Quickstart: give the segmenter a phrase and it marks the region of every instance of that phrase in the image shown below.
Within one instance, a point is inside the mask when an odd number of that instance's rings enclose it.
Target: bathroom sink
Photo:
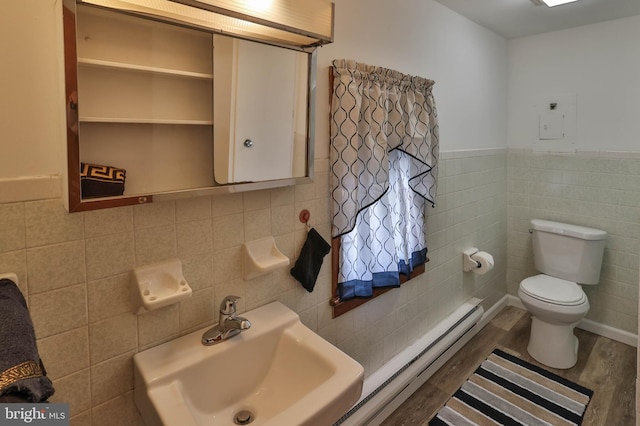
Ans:
[[[360,398],[363,381],[363,369],[361,365],[303,325],[295,312],[277,301],[241,314],[252,323],[251,328],[217,345],[205,346],[201,344],[203,329],[134,355],[135,401],[147,425],[232,425],[241,424],[282,426],[287,425],[332,425]]]

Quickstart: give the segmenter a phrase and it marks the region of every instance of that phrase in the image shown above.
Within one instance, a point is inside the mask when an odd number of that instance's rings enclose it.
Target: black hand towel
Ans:
[[[329,253],[331,246],[320,235],[313,227],[308,233],[307,238],[302,248],[299,256],[294,266],[291,270],[291,275],[299,281],[308,292],[312,292],[316,283],[317,277],[323,262],[323,258]]]
[[[8,279],[0,279],[0,399],[8,400],[7,397],[20,397],[29,402],[45,402],[54,392],[54,388],[45,371],[39,356],[32,321],[24,297],[14,282]]]

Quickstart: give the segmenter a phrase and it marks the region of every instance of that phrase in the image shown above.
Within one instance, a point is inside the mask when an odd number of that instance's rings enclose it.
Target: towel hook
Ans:
[[[309,222],[310,218],[310,214],[309,210],[305,209],[302,209],[299,214],[299,218],[300,222],[306,224],[308,229],[310,229],[310,225]]]

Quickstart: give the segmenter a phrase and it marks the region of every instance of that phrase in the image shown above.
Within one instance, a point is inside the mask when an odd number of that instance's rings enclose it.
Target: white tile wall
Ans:
[[[246,283],[241,276],[241,243],[251,239],[274,234],[281,251],[294,260],[305,239],[305,226],[297,220],[300,209],[311,211],[311,224],[329,241],[330,205],[328,195],[328,160],[317,160],[315,183],[258,192],[199,198],[67,215],[60,199],[0,204],[0,272],[16,272],[29,305],[41,355],[57,390],[52,401],[69,402],[73,425],[141,424],[133,400],[133,353],[217,322],[217,307],[222,297],[231,294],[241,295],[240,311],[248,310],[278,299],[299,313],[304,323],[362,363],[369,374],[407,346],[464,301],[474,296],[484,298],[488,307],[506,293],[506,234],[507,150],[488,150],[441,154],[437,207],[428,207],[427,229],[430,261],[424,275],[334,320],[331,313],[330,256],[326,256],[314,293],[308,293],[284,269]],[[194,289],[193,297],[185,302],[140,316],[134,315],[130,300],[129,275],[134,267],[176,256],[183,261],[185,277]],[[461,252],[471,245],[494,254],[497,268],[482,277],[461,271]]]
[[[520,280],[535,273],[531,257],[530,236],[528,232],[530,219],[537,218],[571,223],[605,230],[608,234],[600,283],[596,286],[584,286],[591,305],[587,318],[606,325],[636,334],[638,329],[638,297],[640,241],[640,155],[631,153],[580,153],[573,155],[562,155],[515,150],[509,152],[508,173],[508,262],[507,283],[509,294],[516,295]]]

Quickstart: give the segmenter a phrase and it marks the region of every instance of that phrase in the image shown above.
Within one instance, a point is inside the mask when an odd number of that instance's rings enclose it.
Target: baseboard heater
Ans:
[[[484,313],[480,299],[474,298],[465,303],[418,340],[365,379],[361,399],[333,426],[375,426],[380,424],[423,384],[448,360],[480,330],[479,323]]]

